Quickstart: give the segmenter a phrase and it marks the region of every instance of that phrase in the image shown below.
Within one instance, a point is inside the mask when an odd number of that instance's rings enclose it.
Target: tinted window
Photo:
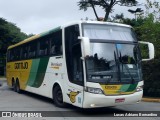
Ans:
[[[35,41],[31,42],[28,44],[28,58],[35,58],[36,57],[37,49],[37,42]]]
[[[57,31],[53,33],[53,34],[49,36],[50,44],[50,55],[53,55],[51,56],[56,55],[62,55],[62,31],[60,30],[61,31]]]
[[[50,34],[45,36],[29,42],[21,45],[17,47],[13,48],[9,50],[8,51],[7,55],[8,59],[8,61],[15,61],[19,60],[34,59],[39,58],[45,56],[55,56],[62,55],[62,30],[58,30],[60,31],[56,31]]]
[[[23,45],[21,51],[21,59],[27,59],[28,57],[28,46],[27,45]]]
[[[78,36],[80,36],[79,31],[79,26],[77,25],[72,25],[74,26],[67,27],[65,30],[65,42],[66,60],[68,76],[70,81],[76,84],[83,85],[83,71],[82,62],[80,57],[82,56],[81,51],[81,49],[80,40],[78,40]]]
[[[41,39],[40,39],[38,43],[38,55],[40,56],[44,56],[48,55],[49,47],[49,40],[45,37]]]

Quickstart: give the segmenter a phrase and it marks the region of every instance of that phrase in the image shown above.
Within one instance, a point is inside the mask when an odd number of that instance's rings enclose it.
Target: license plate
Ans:
[[[119,99],[115,99],[115,103],[121,103],[125,101],[125,98],[117,98]]]

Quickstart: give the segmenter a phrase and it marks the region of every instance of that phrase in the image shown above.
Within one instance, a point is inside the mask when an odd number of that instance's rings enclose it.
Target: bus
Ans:
[[[14,45],[8,47],[7,54],[6,77],[8,86],[17,92],[26,91],[53,99],[56,106],[60,107],[64,107],[66,103],[82,108],[92,108],[114,106],[135,103],[141,101],[143,93],[143,88],[144,82],[142,78],[142,70],[141,65],[142,61],[150,60],[154,58],[154,47],[152,43],[146,42],[138,42],[135,34],[131,26],[117,23],[92,21],[79,21],[66,24],[26,39]],[[139,43],[147,45],[148,49],[149,58],[145,59],[142,59]]]

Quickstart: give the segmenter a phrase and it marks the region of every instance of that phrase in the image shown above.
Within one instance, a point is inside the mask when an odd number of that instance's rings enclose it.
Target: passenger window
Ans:
[[[29,49],[28,54],[28,58],[32,58],[36,57],[36,53],[37,49],[36,41],[32,42],[29,44],[28,51]]]
[[[50,42],[50,55],[53,56],[62,55],[62,31],[58,31],[54,32],[49,38]]]
[[[25,45],[26,46],[22,46],[21,55],[21,59],[27,59],[28,57],[28,47]]]
[[[39,54],[37,55],[41,56],[45,56],[48,55],[49,41],[48,40],[44,40],[46,39],[44,38],[40,40],[39,43],[39,52],[38,50]]]
[[[15,60],[20,60],[20,54],[21,48],[19,47],[18,46],[15,50],[15,58],[16,56]]]
[[[70,26],[66,28],[65,29],[65,50],[67,69],[68,76],[70,81],[74,83],[79,85],[83,85],[84,84],[83,77],[83,65],[81,60],[82,52],[81,54],[81,49],[80,40],[78,40],[78,36],[80,36],[79,30],[79,26],[77,25],[72,25],[74,26]]]
[[[10,62],[11,61],[10,50],[8,50],[7,53],[7,62]]]

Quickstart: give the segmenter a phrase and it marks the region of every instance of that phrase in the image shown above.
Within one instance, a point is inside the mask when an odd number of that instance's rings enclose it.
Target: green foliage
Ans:
[[[146,62],[142,62],[143,73],[144,87],[144,96],[155,97],[160,97],[160,23],[156,17],[158,15],[154,12],[149,12],[145,15],[147,16],[140,16],[136,19],[123,18],[116,18],[116,15],[114,21],[118,22],[117,21],[116,19],[121,19],[121,23],[127,24],[132,26],[134,29],[137,35],[139,41],[147,41],[153,43],[155,48],[155,59],[151,61]],[[139,46],[143,48],[141,48],[142,57],[144,58],[148,58],[147,54],[146,54],[148,50],[147,50],[146,46]],[[149,5],[153,7],[151,8],[154,8],[154,4],[149,3],[151,4]],[[149,7],[148,7],[147,11],[151,11]],[[147,2],[147,6],[149,6],[148,4]],[[158,8],[157,9],[158,11]]]
[[[144,96],[155,97],[160,97],[160,79],[159,81],[160,77],[160,59],[156,59],[148,62],[144,62],[142,65],[143,67],[143,71],[144,87]]]
[[[156,53],[155,59],[159,59],[160,57],[160,33],[159,35],[160,31],[160,22],[154,21],[154,18],[152,14],[150,14],[144,21],[142,25],[141,26],[135,27],[136,31],[137,31],[139,36],[139,40],[143,41],[147,41],[153,43],[155,47],[155,55]]]
[[[144,94],[145,96],[160,97],[160,64],[160,31],[160,22],[155,21],[154,16],[153,14],[149,14],[149,16],[147,17],[142,25],[138,27],[136,27],[136,29],[139,33],[139,39],[143,41],[147,41],[153,43],[155,48],[155,59],[152,61],[147,62],[143,63],[143,71],[145,83],[144,90]]]
[[[5,54],[8,46],[12,44],[14,44],[28,37],[27,36],[27,35],[21,32],[19,28],[14,24],[6,21],[5,19],[1,18],[0,19],[0,54]]]
[[[5,19],[1,18],[0,19],[0,75],[3,75],[4,71],[3,72],[5,63],[5,58],[8,46],[9,46],[18,42],[28,37],[27,36],[25,33],[21,32],[19,28],[14,24],[6,21]]]
[[[143,58],[147,58],[145,59],[149,58],[148,46],[143,44],[139,44],[141,52],[141,57]]]
[[[80,9],[80,10],[84,10],[85,11],[90,7],[92,8],[97,19],[97,20],[101,20],[100,19],[97,13],[95,7],[96,9],[96,6],[100,7],[105,11],[104,20],[105,21],[107,21],[108,18],[110,13],[113,12],[113,8],[116,4],[122,6],[129,6],[127,7],[136,6],[138,4],[137,0],[80,0],[78,3],[78,5]]]
[[[146,0],[145,9],[146,7],[146,15],[152,14],[155,20],[159,20],[159,16],[160,8],[159,2],[158,1],[160,0],[153,0],[155,1],[151,0]]]

